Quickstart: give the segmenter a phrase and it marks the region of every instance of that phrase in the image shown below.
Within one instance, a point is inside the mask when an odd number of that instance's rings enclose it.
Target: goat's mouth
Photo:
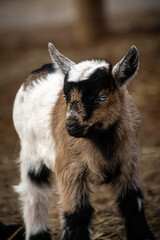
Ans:
[[[85,137],[86,133],[87,134],[89,127],[89,125],[74,126],[70,127],[66,125],[66,128],[69,135],[75,137],[79,138],[80,137]]]

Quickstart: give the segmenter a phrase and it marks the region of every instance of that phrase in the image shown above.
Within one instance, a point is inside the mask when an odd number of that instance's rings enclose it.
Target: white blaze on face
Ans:
[[[104,61],[92,60],[90,61],[84,61],[79,63],[72,66],[69,71],[69,75],[67,81],[70,82],[79,82],[85,80],[86,80],[94,73],[96,69],[101,68],[106,68],[110,66],[110,64]]]

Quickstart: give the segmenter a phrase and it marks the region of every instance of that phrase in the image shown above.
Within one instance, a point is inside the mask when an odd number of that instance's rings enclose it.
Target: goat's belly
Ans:
[[[13,114],[14,125],[17,132],[19,136],[21,144],[21,160],[25,159],[25,161],[32,162],[43,161],[50,169],[54,169],[55,153],[54,147],[55,145],[51,130],[51,116],[60,92],[62,89],[62,85],[58,79],[53,79],[48,77],[48,79],[42,80],[40,81],[30,88],[24,89],[23,84],[17,94],[14,105]]]

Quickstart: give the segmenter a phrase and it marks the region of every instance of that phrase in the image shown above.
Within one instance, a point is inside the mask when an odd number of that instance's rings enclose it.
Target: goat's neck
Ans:
[[[92,143],[96,146],[97,149],[99,149],[103,157],[108,161],[108,160],[112,160],[116,151],[117,148],[120,140],[119,141],[118,127],[120,123],[119,124],[119,120],[117,120],[114,124],[107,128],[107,130],[101,131],[97,130],[93,130],[91,134]]]

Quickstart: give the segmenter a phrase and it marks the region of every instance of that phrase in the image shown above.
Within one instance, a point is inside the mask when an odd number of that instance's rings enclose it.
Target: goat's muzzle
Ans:
[[[77,114],[73,112],[69,112],[69,114],[67,114],[66,123],[66,127],[67,131],[70,136],[73,136],[78,138],[79,137],[85,137],[86,133],[87,134],[89,126],[87,125],[89,124],[84,123],[81,117]]]

